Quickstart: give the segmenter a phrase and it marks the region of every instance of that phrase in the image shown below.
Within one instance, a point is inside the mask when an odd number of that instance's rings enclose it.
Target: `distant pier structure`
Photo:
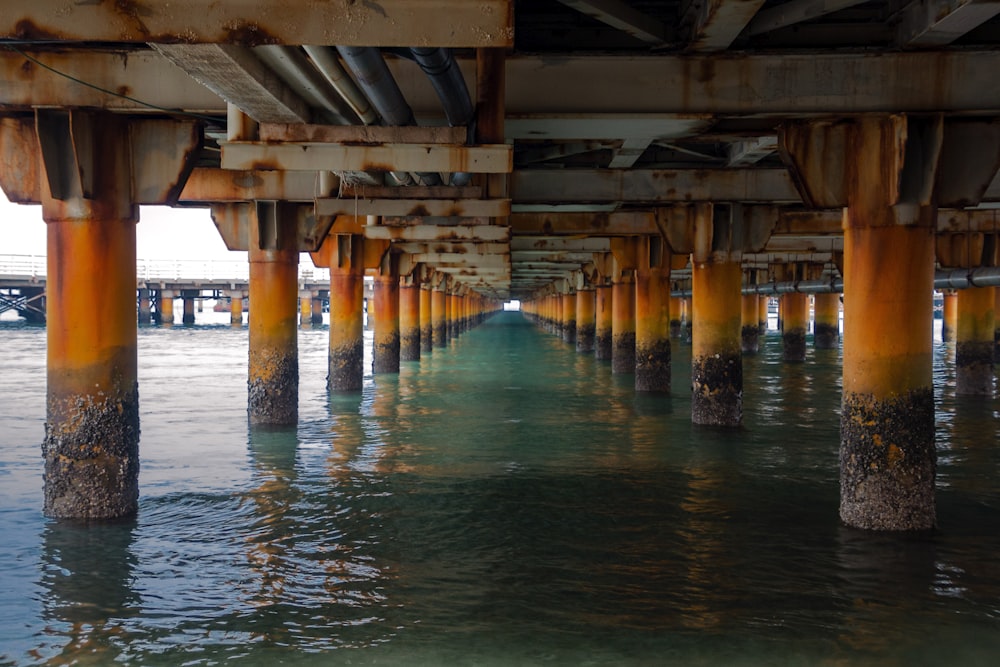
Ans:
[[[235,313],[250,299],[248,417],[254,427],[296,423],[298,379],[296,326],[320,298],[299,285],[300,252],[329,273],[329,391],[358,391],[362,385],[364,285],[371,280],[376,374],[440,349],[510,299],[582,353],[609,360],[616,374],[635,375],[636,391],[668,393],[671,336],[688,330],[692,347],[693,423],[737,428],[742,422],[742,357],[760,347],[761,295],[779,298],[785,363],[803,363],[812,320],[816,347],[843,349],[840,518],[849,526],[874,530],[920,530],[935,526],[935,423],[931,368],[932,291],[945,288],[946,334],[954,337],[959,392],[993,395],[1000,188],[1000,6],[996,2],[767,0],[613,1],[460,0],[353,2],[271,2],[67,3],[61,0],[9,0],[0,10],[0,185],[13,202],[41,204],[48,239],[44,309],[49,334],[45,512],[55,517],[100,518],[132,514],[137,496],[136,306],[166,315],[182,297],[185,320],[196,288],[136,287],[135,226],[139,204],[208,207],[227,247],[248,252],[247,290],[229,295]],[[2,302],[38,315],[42,297],[27,286]]]

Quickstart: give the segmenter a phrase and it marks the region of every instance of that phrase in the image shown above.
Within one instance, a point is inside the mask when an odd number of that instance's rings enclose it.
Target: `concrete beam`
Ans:
[[[585,213],[513,213],[509,219],[513,236],[573,236],[580,235],[623,236],[653,234],[659,233],[654,213],[650,211],[641,212]]]
[[[749,24],[747,32],[751,36],[768,32],[809,20],[846,8],[867,2],[869,0],[791,0],[775,7],[758,12]]]
[[[512,252],[532,251],[541,252],[565,251],[576,252],[610,252],[611,244],[609,238],[599,237],[571,238],[549,237],[527,237],[522,236],[511,239],[510,248]]]
[[[722,51],[728,49],[762,6],[765,0],[693,0],[689,6],[688,14],[692,20],[692,32],[688,49],[692,51]]]
[[[250,169],[298,171],[372,171],[508,173],[512,171],[512,147],[508,145],[470,146],[446,146],[426,144],[395,144],[370,146],[364,145],[297,143],[271,144],[260,142],[228,142],[222,144],[222,168],[227,169]]]
[[[702,201],[722,201],[800,203],[801,199],[786,169],[650,170],[575,170],[521,170],[512,175],[511,186],[514,203],[541,203],[620,202],[643,203]]]
[[[776,151],[778,146],[777,136],[771,135],[735,142],[729,146],[729,158],[727,167],[749,166],[755,164]]]
[[[389,144],[396,143],[464,145],[468,139],[468,130],[464,127],[376,126],[345,126],[308,124],[262,123],[259,128],[259,140],[265,142],[345,143]]]
[[[283,0],[280,4],[265,0],[206,2],[202,0],[172,0],[168,3],[155,1],[66,3],[62,0],[6,0],[0,7],[0,39],[152,43],[220,43],[253,46],[261,44],[333,44],[355,46],[412,46],[416,44],[455,47],[513,47],[513,1],[507,0],[392,0],[373,2],[316,2],[312,0]]]
[[[338,179],[332,178],[329,188],[322,188],[320,175],[315,172],[286,172],[255,170],[228,170],[212,168],[196,168],[192,172],[179,196],[178,203],[182,205],[191,205],[232,202],[245,202],[258,200],[311,202],[315,197],[335,194]]]
[[[901,11],[897,34],[897,42],[900,46],[921,47],[936,47],[948,45],[1000,13],[1000,0],[913,0]]]
[[[315,201],[317,215],[346,215],[365,216],[369,215],[395,217],[504,217],[510,214],[510,199],[495,199],[491,200],[475,199],[458,200],[454,199],[378,199],[356,198],[324,198]]]
[[[563,4],[612,27],[622,31],[642,41],[653,44],[663,43],[666,39],[666,28],[662,22],[635,9],[626,3],[619,0],[558,0]]]
[[[510,240],[510,227],[495,225],[419,225],[405,226],[365,225],[362,229],[365,238],[385,240],[422,242],[453,241],[496,242],[506,242]]]

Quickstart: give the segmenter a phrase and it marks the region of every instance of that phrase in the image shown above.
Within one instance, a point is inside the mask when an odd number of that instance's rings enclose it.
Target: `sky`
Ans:
[[[155,206],[142,206],[140,210],[140,220],[137,226],[137,259],[156,260],[201,260],[246,261],[246,253],[229,251],[215,227],[208,209],[177,209]],[[40,206],[12,205],[0,190],[0,255],[46,255],[45,224],[42,219]]]

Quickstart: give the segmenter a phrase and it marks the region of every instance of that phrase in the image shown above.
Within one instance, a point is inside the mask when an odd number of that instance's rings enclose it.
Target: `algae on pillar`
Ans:
[[[400,368],[400,313],[399,280],[398,274],[394,267],[385,266],[374,281],[374,303],[373,372],[377,374],[384,373],[398,373]],[[391,255],[387,255],[388,264],[391,260]]]
[[[754,354],[758,352],[759,348],[759,327],[758,314],[759,310],[758,303],[759,298],[757,294],[746,294],[742,296],[741,305],[741,350],[743,354]]]
[[[612,366],[612,372],[616,374],[634,373],[636,364],[635,286],[634,279],[630,272],[622,272],[621,277],[616,277],[612,285],[612,348],[611,352]]]
[[[577,336],[576,293],[571,291],[561,295],[561,310],[562,340],[575,346]]]
[[[795,362],[801,362],[805,360],[806,354],[806,339],[808,328],[808,295],[803,293],[792,292],[781,295],[782,329],[783,355],[784,361]]]
[[[610,360],[612,356],[612,317],[613,299],[611,286],[607,284],[598,284],[595,289],[595,341],[594,350],[596,360]]]
[[[742,273],[739,261],[706,261],[693,261],[692,278],[692,315],[697,321],[692,338],[692,420],[695,424],[729,426],[739,426],[742,421],[742,404],[743,382],[740,346],[741,328],[741,295]]]
[[[356,234],[336,234],[327,238],[320,251],[329,257],[327,264],[330,269],[330,287],[329,292],[330,312],[327,389],[333,392],[349,392],[362,390],[364,347],[363,335],[364,325],[364,237]]]
[[[399,286],[399,319],[400,361],[415,361],[420,359],[421,345],[420,300],[420,287],[409,280],[407,284]]]
[[[432,293],[432,310],[433,344],[433,348],[444,348],[447,344],[447,296],[444,285],[441,284],[434,287]]]
[[[819,293],[814,296],[814,345],[816,349],[838,349],[840,340],[839,324],[840,302],[840,295],[836,293]]]
[[[635,321],[635,390],[650,392],[669,392],[671,383],[671,361],[669,297],[669,261],[664,269],[659,266],[642,267],[642,261],[635,275],[636,286]],[[644,240],[645,244],[658,243],[659,239]]]
[[[971,287],[959,291],[957,299],[957,319],[955,359],[956,367],[956,393],[968,395],[992,395],[994,390],[994,355],[995,287]]]
[[[420,341],[420,349],[421,353],[431,353],[433,345],[432,296],[432,292],[429,285],[423,283],[420,287],[419,303]]]
[[[595,318],[595,290],[591,288],[584,288],[577,291],[577,327],[576,348],[577,352],[586,353],[592,352],[594,348],[596,319]]]

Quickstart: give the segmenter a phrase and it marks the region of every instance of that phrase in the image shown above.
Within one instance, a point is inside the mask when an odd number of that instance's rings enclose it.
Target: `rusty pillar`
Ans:
[[[389,373],[398,373],[400,366],[400,303],[399,278],[395,271],[386,271],[384,275],[377,275],[374,282],[374,339],[373,370],[374,374]]]
[[[576,348],[577,352],[589,353],[594,351],[596,321],[595,316],[595,289],[581,289],[576,293],[577,299],[576,305],[577,327]]]
[[[138,288],[138,317],[137,321],[139,325],[148,325],[151,321],[151,302],[148,288]]]
[[[128,160],[112,147],[125,140],[112,123],[98,131],[93,144],[110,147],[100,156],[99,189],[90,200],[74,194],[58,200],[43,192],[43,216],[47,224],[47,408],[43,454],[45,462],[44,514],[53,518],[102,519],[132,515],[137,509],[139,460],[139,410],[137,376],[137,319],[135,313],[136,266],[135,233],[138,210],[128,199]],[[61,165],[46,163],[46,169],[70,169],[72,161]],[[46,131],[39,122],[39,133]]]
[[[744,354],[756,354],[759,349],[759,322],[758,318],[759,314],[759,297],[755,294],[744,294],[741,299],[741,352]]]
[[[765,336],[768,329],[768,315],[769,297],[765,296],[759,296],[758,305],[759,310],[758,314],[759,330],[759,336]]]
[[[297,340],[298,250],[294,245],[294,234],[287,234],[287,227],[296,224],[292,208],[273,203],[258,204],[256,224],[250,224],[250,246],[249,253],[250,273],[249,290],[250,296],[248,398],[248,414],[251,425],[292,425],[298,422],[298,357]]]
[[[419,289],[419,313],[420,335],[420,349],[422,353],[428,353],[432,351],[433,344],[432,293],[429,285],[421,285]]]
[[[684,313],[683,324],[683,339],[690,344],[693,341],[694,313],[692,298],[682,298],[682,312]]]
[[[195,322],[195,295],[196,293],[186,289],[182,294],[183,311],[182,318],[182,323],[186,325],[193,325]]]
[[[994,319],[994,364],[1000,363],[1000,289],[995,288]]]
[[[840,295],[835,293],[822,293],[814,295],[814,344],[817,349],[838,349],[840,340],[839,326],[840,300]]]
[[[359,263],[349,267],[331,267],[330,278],[330,298],[329,352],[327,386],[329,391],[344,392],[361,390],[364,371],[363,367],[364,347],[363,337],[364,293],[364,275]],[[361,245],[363,241],[355,241],[355,245]]]
[[[420,288],[415,283],[399,287],[399,317],[400,361],[416,361],[420,359],[421,343],[420,300]]]
[[[595,358],[599,360],[610,360],[612,356],[612,322],[613,300],[612,287],[608,285],[598,285],[595,290]]]
[[[161,290],[159,302],[160,314],[160,324],[168,327],[173,325],[175,317],[173,304],[174,298],[174,292],[171,290]]]
[[[434,288],[432,292],[432,303],[431,307],[433,331],[433,346],[436,348],[444,348],[447,344],[447,295],[442,288]]]
[[[808,294],[795,292],[781,295],[783,359],[790,362],[801,362],[805,360],[806,352],[806,338],[808,327]]]
[[[576,302],[577,298],[575,293],[569,293],[561,295],[562,325],[562,337],[565,342],[575,345],[577,337],[577,325]]]
[[[456,323],[457,313],[457,296],[452,293],[448,293],[446,297],[446,324],[447,338],[449,341],[455,339],[458,335]]]
[[[612,372],[617,374],[634,373],[636,364],[636,329],[635,306],[635,286],[634,277],[628,273],[623,273],[621,277],[612,284]]]
[[[742,420],[742,361],[740,351],[741,321],[741,292],[742,274],[739,261],[729,262],[693,262],[692,285],[693,299],[691,311],[692,318],[697,320],[692,339],[692,421],[697,424],[739,426]]]
[[[312,299],[308,292],[306,292],[299,295],[299,322],[304,328],[312,325]]]
[[[957,304],[956,352],[956,393],[968,395],[983,395],[992,396],[994,389],[994,367],[993,360],[995,313],[995,287],[973,287],[958,291]]]
[[[670,330],[670,338],[679,339],[682,333],[682,298],[670,296],[669,300],[670,318],[669,330]]]
[[[311,302],[311,324],[317,325],[317,324],[321,325],[323,322],[323,300],[318,297],[312,297]]]
[[[242,294],[237,295],[230,296],[230,306],[231,324],[239,326],[242,326],[243,310],[243,301]]]
[[[670,326],[669,303],[669,269],[650,268],[637,270],[635,276],[635,390],[650,392],[669,392],[671,381],[671,349],[669,335]]]
[[[943,342],[951,342],[956,340],[957,316],[957,306],[958,300],[956,291],[952,290],[943,293],[943,307],[942,338]]]

